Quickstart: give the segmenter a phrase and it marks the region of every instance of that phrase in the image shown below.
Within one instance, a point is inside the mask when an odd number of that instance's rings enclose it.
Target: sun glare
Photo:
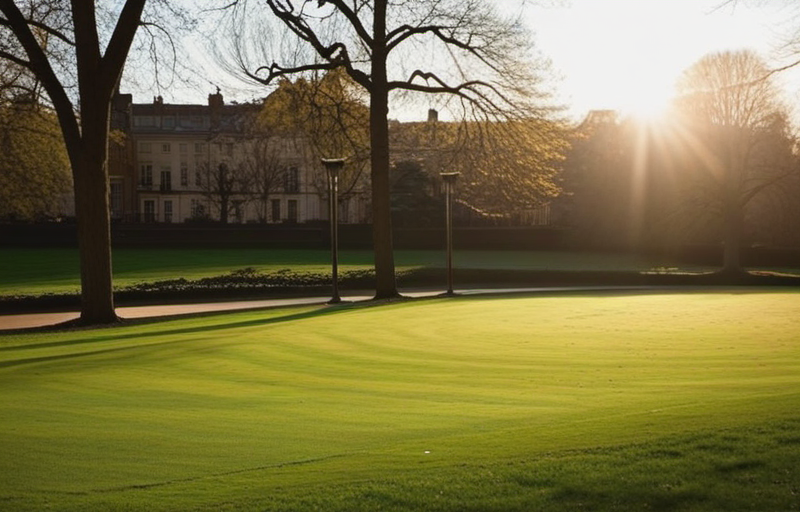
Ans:
[[[596,82],[591,92],[598,97],[598,101],[589,108],[594,109],[605,109],[616,110],[623,117],[630,117],[645,121],[657,121],[667,113],[675,93],[673,88],[674,78],[662,73],[649,73],[645,71],[627,70],[627,76],[617,81]]]
[[[737,3],[735,7],[718,8],[723,2],[708,0],[572,0],[558,3],[530,3],[526,9],[527,20],[536,31],[541,50],[553,59],[553,65],[566,77],[558,92],[577,119],[592,110],[617,110],[621,115],[649,119],[659,119],[665,115],[674,94],[674,84],[679,75],[705,54],[730,48],[750,47],[765,48],[766,38],[763,29],[776,13],[762,7],[756,9]]]
[[[628,116],[645,121],[655,121],[659,120],[665,116],[673,97],[673,91],[666,87],[660,84],[650,84],[629,90],[627,96],[619,98],[619,109],[623,115]]]

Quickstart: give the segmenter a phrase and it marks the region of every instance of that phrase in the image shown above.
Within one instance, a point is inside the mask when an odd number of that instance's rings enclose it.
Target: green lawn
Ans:
[[[800,293],[782,292],[533,297],[515,296],[422,300],[378,306],[356,305],[249,312],[105,329],[0,337],[0,510],[118,511],[495,510],[795,510],[800,502],[800,315]]]
[[[122,287],[138,283],[178,278],[195,279],[226,274],[233,270],[251,267],[264,272],[273,272],[286,269],[301,273],[330,273],[330,252],[321,250],[213,249],[196,250],[130,249],[116,249],[113,254],[115,286]],[[77,249],[19,249],[7,248],[0,250],[0,295],[35,295],[45,293],[77,293],[79,289],[79,270]],[[457,251],[453,262],[459,268],[482,269],[567,270],[648,270],[652,264],[634,256],[607,254],[590,254],[558,252],[508,251]],[[441,251],[396,251],[396,262],[398,270],[422,267],[445,267],[445,254]],[[372,251],[341,251],[340,259],[341,271],[371,269],[373,264]]]

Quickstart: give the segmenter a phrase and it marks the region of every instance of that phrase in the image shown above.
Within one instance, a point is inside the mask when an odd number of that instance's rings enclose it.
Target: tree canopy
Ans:
[[[72,182],[69,170],[69,162],[55,115],[47,109],[30,101],[19,101],[0,105],[0,155],[0,219],[8,219],[28,221],[51,218],[62,213],[61,205],[65,203],[72,190]]]
[[[305,0],[296,3],[286,0],[267,0],[263,3],[245,0],[228,2],[228,55],[243,74],[254,81],[268,85],[287,75],[342,69],[369,97],[370,160],[376,280],[376,299],[397,296],[393,257],[389,171],[390,161],[388,116],[390,94],[403,93],[408,99],[422,95],[442,95],[462,116],[484,121],[505,121],[543,117],[542,63],[533,57],[531,38],[519,20],[503,16],[489,0],[408,0],[397,2],[386,0],[362,0],[355,2],[340,0]],[[273,18],[279,20],[282,30],[271,31]],[[276,37],[263,36],[272,31]]]
[[[263,108],[258,120],[259,128],[266,133],[294,140],[297,152],[302,153],[307,146],[312,150],[316,159],[327,158],[346,158],[347,165],[339,177],[339,197],[342,201],[365,184],[370,152],[369,129],[369,110],[357,85],[342,69],[313,73],[306,77],[300,76],[293,80],[288,76],[278,80],[276,89],[264,101]],[[326,192],[325,177],[320,172],[314,184],[321,194]]]
[[[91,2],[75,0],[71,2],[0,0],[0,58],[24,69],[45,92],[57,116],[70,162],[74,185],[81,270],[81,322],[88,324],[115,322],[117,318],[114,308],[111,265],[109,191],[107,164],[110,110],[112,96],[118,84],[136,32],[139,27],[146,0],[128,0],[121,4],[103,4],[111,15],[109,19]],[[104,20],[110,20],[107,32]]]
[[[799,172],[794,149],[794,139],[789,131],[788,114],[780,101],[768,67],[755,53],[747,51],[712,53],[704,57],[686,71],[679,84],[680,96],[676,105],[680,116],[676,132],[684,146],[682,165],[692,171],[691,184],[706,203],[706,211],[714,212],[722,219],[725,248],[724,271],[737,274],[741,268],[740,255],[747,205],[758,195],[790,175]]]

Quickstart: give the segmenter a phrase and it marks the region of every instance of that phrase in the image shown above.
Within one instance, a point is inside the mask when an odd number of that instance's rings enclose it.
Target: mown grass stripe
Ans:
[[[800,460],[797,406],[800,401],[800,292],[775,293],[622,294],[605,296],[461,298],[403,302],[376,307],[304,308],[237,313],[108,329],[0,337],[0,494],[0,510],[38,510],[48,505],[61,510],[354,510],[549,510],[650,508],[757,510],[748,504],[758,495],[769,506],[786,508],[800,477],[785,472]],[[30,357],[51,359],[6,368]],[[751,491],[740,488],[752,479],[758,487]]]

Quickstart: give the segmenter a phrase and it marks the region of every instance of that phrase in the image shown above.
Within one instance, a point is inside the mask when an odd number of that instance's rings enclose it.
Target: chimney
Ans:
[[[209,94],[208,99],[211,127],[215,129],[219,127],[222,115],[222,109],[224,105],[224,100],[219,88],[218,86],[215,94]]]
[[[224,105],[224,101],[223,96],[220,91],[219,87],[217,87],[216,93],[208,95],[208,104],[212,109],[219,109]]]
[[[434,123],[438,122],[438,111],[434,109],[429,109],[428,112],[428,122],[430,123]]]

